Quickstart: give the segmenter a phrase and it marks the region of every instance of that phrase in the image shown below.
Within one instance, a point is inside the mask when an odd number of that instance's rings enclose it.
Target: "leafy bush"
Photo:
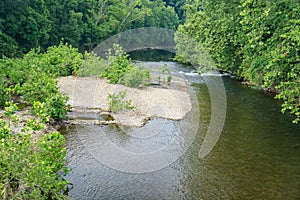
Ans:
[[[58,120],[66,118],[67,112],[70,106],[66,105],[69,98],[66,96],[62,94],[57,93],[57,94],[50,97],[46,99],[45,103],[46,109],[48,115],[55,120]]]
[[[95,76],[103,74],[106,69],[107,71],[107,66],[105,60],[93,53],[86,53],[85,56],[86,58],[83,64],[78,70],[77,75],[84,77],[87,76]]]
[[[146,70],[141,66],[135,67],[128,54],[124,53],[121,46],[115,43],[113,49],[109,49],[105,60],[92,53],[86,55],[86,59],[83,65],[79,68],[78,73],[79,76],[89,76],[100,75],[101,78],[108,78],[109,82],[113,84],[120,83],[130,87],[137,87],[140,85],[144,85],[149,83],[150,79],[150,70]]]
[[[31,134],[25,133],[21,133],[13,134],[5,122],[0,119],[0,178],[0,189],[1,199],[66,199],[66,196],[61,192],[66,190],[67,181],[61,178],[59,174],[66,173],[68,170],[64,167],[64,163],[66,154],[66,149],[61,147],[65,144],[65,139],[61,134],[56,132],[43,135],[36,141]],[[33,125],[33,123],[27,123],[27,128],[35,129],[35,127],[28,127]]]
[[[150,70],[146,69],[145,70],[143,66],[138,66],[133,68],[124,75],[120,83],[126,85],[124,86],[133,87],[138,87],[142,85],[146,85],[149,84],[151,79]]]
[[[79,67],[83,64],[83,60],[84,58],[82,54],[78,52],[78,49],[72,47],[71,45],[65,44],[65,45],[61,43],[57,46],[55,46],[49,47],[45,54],[42,55],[42,60],[40,61],[42,66],[47,73],[53,74],[57,76],[68,76],[74,74],[72,73],[77,73]]]
[[[4,113],[4,117],[6,117],[8,121],[9,125],[9,129],[11,126],[11,122],[14,122],[12,123],[17,124],[19,120],[18,119],[14,114],[15,114],[15,113],[18,109],[17,105],[13,103],[10,103],[6,102],[5,112]]]
[[[114,47],[113,52],[115,53],[112,53],[112,50],[109,50],[107,57],[108,66],[105,70],[101,75],[102,78],[107,78],[110,82],[111,83],[115,84],[120,82],[124,75],[129,72],[133,67],[134,69],[134,65],[131,61],[128,54],[125,54],[120,46],[115,44]]]
[[[6,88],[1,80],[0,81],[0,108],[4,106],[6,101],[7,101]]]
[[[29,73],[30,68],[32,68],[25,60],[17,58],[13,59],[4,57],[4,58],[0,60],[0,72],[2,76],[1,78],[2,78],[3,83],[5,83],[6,87],[11,86],[9,85],[14,85],[18,83],[23,84],[26,80]],[[36,52],[32,51],[31,54],[35,53]]]
[[[46,99],[54,94],[58,93],[57,82],[51,75],[47,74],[44,72],[40,72],[32,70],[30,73],[29,78],[21,87],[19,92],[24,98],[24,99],[30,103],[32,103],[37,100],[42,101],[40,102],[45,102]]]
[[[62,146],[66,141],[60,133],[49,133],[38,138],[34,136],[34,132],[44,129],[44,125],[40,123],[38,119],[28,119],[25,126],[21,130],[21,132],[11,132],[10,127],[4,120],[0,119],[0,154],[1,158],[0,165],[0,184],[1,198],[6,199],[65,199],[66,197],[61,192],[66,189],[67,181],[63,180],[59,174],[65,173],[69,170],[64,166],[64,159],[66,152]],[[9,123],[18,117],[15,115],[15,111],[18,110],[17,106],[10,102],[5,109],[4,116]]]
[[[50,121],[50,117],[48,113],[47,114],[47,109],[45,105],[45,103],[42,103],[38,101],[35,101],[33,104],[33,106],[31,110],[31,113],[36,116],[43,122],[48,122]]]
[[[115,113],[117,112],[125,109],[128,110],[134,109],[134,106],[130,103],[132,103],[132,100],[126,100],[125,102],[124,98],[126,97],[126,91],[121,91],[117,94],[110,94],[108,95],[109,103],[109,109],[110,111]]]
[[[65,140],[62,135],[56,132],[43,135],[38,138],[34,133],[40,130],[45,126],[39,122],[49,122],[51,118],[58,120],[65,117],[68,108],[66,105],[68,98],[58,92],[56,76],[70,75],[82,64],[83,56],[75,49],[70,46],[60,44],[58,47],[50,47],[46,53],[40,53],[39,49],[31,51],[22,58],[12,59],[6,58],[0,59],[0,106],[3,107],[7,101],[11,100],[18,95],[22,96],[25,101],[33,106],[32,113],[38,117],[37,119],[31,119],[27,120],[26,124],[19,133],[14,133],[10,130],[11,122],[17,123],[18,119],[14,114],[17,109],[14,103],[9,103],[5,109],[4,116],[9,124],[0,119],[0,199],[67,199],[61,192],[66,189],[67,181],[63,180],[60,174],[65,173],[66,169],[64,163],[64,159],[66,155],[66,151],[63,147]]]

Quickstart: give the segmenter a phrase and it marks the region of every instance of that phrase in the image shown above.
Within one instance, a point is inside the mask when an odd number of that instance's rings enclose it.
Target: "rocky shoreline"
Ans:
[[[98,116],[107,115],[111,116],[109,120],[97,119],[88,120],[80,119],[70,119],[65,123],[70,124],[95,124],[99,125],[110,124],[117,124],[127,126],[134,126],[139,127],[144,125],[149,120],[155,118],[163,118],[173,120],[181,120],[192,108],[190,97],[188,93],[188,84],[184,79],[177,77],[173,77],[172,81],[159,86],[146,86],[138,88],[131,88],[117,84],[109,84],[107,80],[96,77],[78,77],[71,76],[60,78],[58,82],[59,90],[70,97],[69,103],[71,106],[71,113],[92,113]],[[132,110],[123,110],[117,113],[109,112],[108,99],[108,95],[120,92],[121,91],[126,91],[126,96],[125,100],[131,100],[135,108]]]

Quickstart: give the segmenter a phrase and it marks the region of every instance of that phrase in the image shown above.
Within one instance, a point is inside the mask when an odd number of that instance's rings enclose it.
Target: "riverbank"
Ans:
[[[63,126],[64,122],[61,120],[62,121],[57,121],[51,120],[51,122],[47,123],[41,122],[38,118],[38,117],[32,115],[30,109],[31,111],[31,106],[30,106],[23,108],[13,114],[14,117],[18,119],[18,120],[9,119],[9,117],[6,117],[4,113],[5,113],[5,110],[0,110],[0,119],[7,123],[12,133],[21,133],[24,128],[28,125],[28,121],[36,122],[36,127],[39,123],[42,127],[41,130],[27,130],[27,132],[30,132],[37,140],[41,135],[46,134],[52,132],[56,132]]]
[[[76,77],[71,76],[60,78],[58,84],[60,92],[64,93],[70,97],[69,103],[70,103],[72,112],[97,113],[95,114],[107,113],[109,110],[108,94],[116,94],[121,91],[126,91],[126,96],[124,100],[132,100],[133,110],[125,110],[115,113],[110,113],[114,120],[113,123],[114,123],[126,126],[135,126],[139,127],[144,125],[147,120],[155,118],[163,118],[173,120],[181,120],[192,109],[190,97],[188,93],[188,85],[184,79],[174,76],[171,82],[158,86],[146,86],[138,88],[131,88],[117,84],[109,84],[107,80],[96,77]]]

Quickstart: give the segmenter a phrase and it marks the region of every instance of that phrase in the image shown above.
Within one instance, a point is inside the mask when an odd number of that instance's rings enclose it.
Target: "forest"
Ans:
[[[77,48],[82,52],[86,50],[90,50],[105,39],[120,32],[130,29],[141,27],[161,27],[174,29],[178,26],[179,20],[177,15],[172,7],[168,6],[161,0],[152,1],[150,0],[136,0],[132,1],[124,0],[105,0],[101,1],[97,0],[73,0],[69,1],[61,0],[51,0],[47,1],[41,0],[28,0],[22,1],[4,0],[0,2],[0,55],[11,56],[19,56],[33,48],[39,47],[43,50],[50,46],[57,45],[62,41],[68,43]]]
[[[1,0],[0,7],[0,106],[4,111],[3,119],[0,119],[0,196],[4,199],[64,199],[68,197],[60,192],[67,189],[68,182],[60,177],[68,171],[64,166],[66,151],[63,147],[65,139],[57,132],[47,134],[37,139],[31,135],[37,131],[43,129],[43,124],[50,124],[65,118],[68,108],[67,104],[68,97],[58,92],[57,77],[74,75],[95,46],[111,36],[127,30],[143,27],[161,27],[175,30],[192,38],[208,51],[219,70],[227,71],[238,76],[242,81],[271,93],[282,103],[282,112],[290,112],[294,117],[293,123],[300,122],[300,0],[243,0],[195,0],[85,0]],[[13,131],[11,127],[13,123],[18,123],[18,119],[15,115],[19,109],[14,100],[21,97],[27,105],[32,106],[31,113],[36,118],[28,120],[24,129],[18,132]],[[191,61],[180,59],[188,56],[189,48],[194,48],[183,37],[176,40],[178,50],[176,59],[186,63]]]
[[[219,0],[214,1],[196,1],[186,5],[186,20],[184,24],[179,26],[178,31],[187,35],[200,43],[203,48],[209,52],[218,68],[238,75],[241,79],[246,81],[251,85],[257,86],[269,92],[276,94],[275,98],[282,100],[282,112],[290,111],[295,117],[294,124],[300,120],[300,13],[300,2],[296,0],[284,0],[276,1],[266,0],[262,1],[258,0],[248,0],[244,1],[234,0],[227,1]],[[178,57],[188,57],[188,48],[191,46],[188,41],[178,40],[177,45],[179,46],[178,53]]]

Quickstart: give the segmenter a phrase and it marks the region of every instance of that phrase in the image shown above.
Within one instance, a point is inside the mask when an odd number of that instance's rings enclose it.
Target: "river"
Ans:
[[[129,173],[110,168],[97,159],[91,149],[87,147],[86,138],[97,138],[97,134],[107,134],[110,140],[119,147],[139,153],[152,151],[168,143],[173,136],[174,128],[178,122],[174,122],[169,120],[157,119],[145,125],[154,131],[157,124],[163,122],[161,133],[148,139],[132,138],[130,134],[124,134],[123,130],[113,125],[105,126],[84,125],[70,126],[66,127],[62,130],[67,138],[68,164],[71,171],[66,177],[73,184],[69,194],[71,198],[78,199],[207,199],[300,199],[300,125],[291,124],[292,116],[280,113],[280,102],[274,100],[271,95],[266,95],[263,91],[251,89],[228,76],[222,77],[227,97],[227,106],[226,119],[221,136],[212,151],[206,157],[199,159],[198,154],[209,124],[211,113],[211,101],[209,91],[202,77],[192,73],[192,69],[172,62],[167,62],[172,69],[179,73],[185,73],[187,78],[191,83],[191,87],[197,96],[200,113],[200,121],[196,135],[192,143],[185,153],[174,162],[163,168],[155,171],[144,173]]]

